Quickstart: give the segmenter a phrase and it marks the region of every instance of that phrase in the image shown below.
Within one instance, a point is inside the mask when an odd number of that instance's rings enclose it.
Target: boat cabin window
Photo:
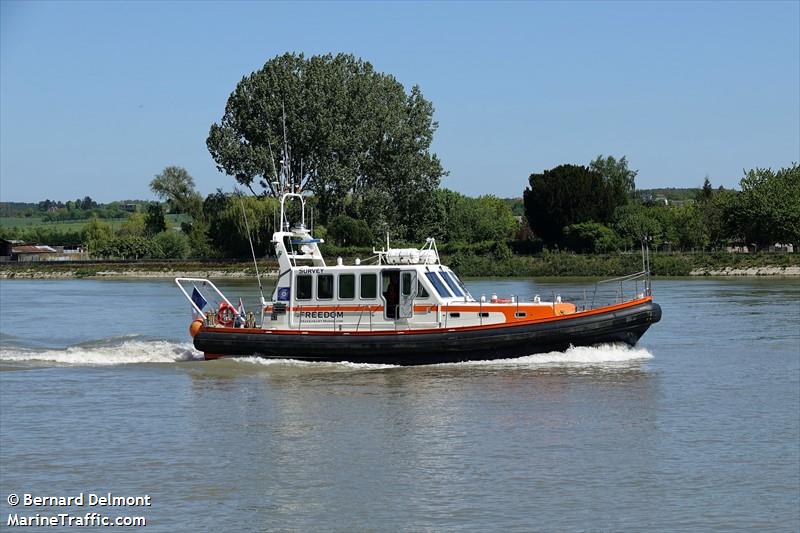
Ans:
[[[439,295],[446,298],[452,297],[452,295],[445,286],[442,282],[442,280],[437,276],[435,272],[425,272],[426,276],[432,284]]]
[[[317,277],[317,299],[332,299],[334,292],[334,276],[330,274],[319,274]]]
[[[459,287],[457,282],[455,281],[454,277],[450,272],[442,271],[440,274],[453,293],[455,295],[459,297],[465,296]]]
[[[296,277],[297,291],[297,300],[308,300],[312,298],[312,275],[299,275]]]
[[[377,296],[377,274],[360,274],[360,299],[375,299]]]
[[[401,281],[402,295],[405,296],[410,296],[412,292],[412,274],[409,272],[403,272],[402,275],[402,283]]]
[[[355,274],[340,274],[338,282],[338,297],[342,300],[350,300],[355,298]]]
[[[427,290],[422,283],[418,282],[418,286],[417,297],[420,298],[428,298],[429,294]]]

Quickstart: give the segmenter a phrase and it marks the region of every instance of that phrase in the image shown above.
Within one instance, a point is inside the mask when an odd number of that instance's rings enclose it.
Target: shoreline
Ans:
[[[120,265],[103,263],[83,266],[42,264],[24,266],[17,264],[10,268],[6,265],[0,265],[0,280],[13,279],[38,279],[45,280],[68,279],[104,279],[113,280],[132,279],[173,279],[177,277],[219,279],[243,279],[256,276],[253,267],[240,264],[214,265],[207,268],[168,268],[163,265],[131,264],[131,268],[119,268]],[[800,277],[800,266],[773,266],[768,265],[755,267],[718,267],[695,268],[682,276],[695,277]],[[533,276],[526,273],[516,275],[498,276],[509,278],[561,277],[584,278],[597,278],[608,277],[603,273],[592,275],[578,275],[567,273],[561,275]],[[274,266],[260,267],[261,277],[265,279],[277,279],[279,272]],[[670,274],[662,275],[655,273],[653,277],[675,277]],[[464,277],[476,277],[472,272]]]

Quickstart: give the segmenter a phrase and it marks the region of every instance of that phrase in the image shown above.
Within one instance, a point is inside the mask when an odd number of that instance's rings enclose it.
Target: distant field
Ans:
[[[0,217],[0,227],[9,227],[30,228],[38,226],[66,231],[81,231],[89,220],[55,221],[57,222],[44,222],[41,217]],[[179,227],[182,222],[190,220],[187,215],[180,215],[171,214],[166,215],[167,225],[172,226]],[[119,229],[126,219],[99,219],[110,225],[114,230]]]

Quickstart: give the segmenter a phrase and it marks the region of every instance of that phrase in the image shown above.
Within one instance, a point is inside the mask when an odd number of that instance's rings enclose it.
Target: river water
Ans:
[[[147,518],[147,531],[489,531],[800,531],[800,279],[667,279],[654,281],[654,298],[663,306],[663,317],[633,349],[615,346],[577,349],[490,363],[478,362],[417,367],[242,360],[200,361],[188,340],[189,308],[171,281],[1,281],[0,286],[0,514],[4,526],[10,513],[100,512],[107,515],[141,515]],[[70,496],[79,494],[150,495],[151,506],[134,508],[10,507],[7,495]],[[472,294],[550,295],[556,286],[581,292],[587,281],[471,280]],[[254,307],[254,283],[227,282],[220,287]]]

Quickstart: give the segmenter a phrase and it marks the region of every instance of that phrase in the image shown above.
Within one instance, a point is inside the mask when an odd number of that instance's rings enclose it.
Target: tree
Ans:
[[[613,230],[602,224],[591,222],[585,222],[568,226],[563,229],[564,237],[563,243],[567,248],[576,252],[587,253],[604,253],[614,251],[622,247],[622,241]]]
[[[246,226],[242,212],[242,204],[246,211],[250,233],[256,254],[260,256],[271,251],[271,238],[274,231],[274,220],[279,209],[278,202],[275,198],[251,197],[242,197],[217,191],[206,198],[204,202],[204,215],[207,225],[207,241],[216,251],[226,257],[248,258],[251,253]],[[189,236],[193,247],[193,253],[197,253],[196,243],[201,238],[190,232]]]
[[[672,221],[676,236],[676,242],[680,249],[684,250],[689,249],[704,248],[709,242],[708,230],[704,222],[700,204],[689,205],[672,208]]]
[[[147,232],[146,227],[146,221],[145,217],[142,213],[136,212],[131,214],[125,222],[123,222],[118,232],[119,236],[145,236]]]
[[[167,230],[156,235],[153,239],[153,254],[155,258],[172,259],[182,259],[186,258],[189,252],[189,244],[187,236],[182,233],[177,231]]]
[[[512,213],[509,203],[492,195],[488,195],[472,198],[447,189],[440,189],[435,196],[437,207],[439,232],[431,232],[435,236],[440,237],[447,243],[476,243],[490,241],[504,241],[511,238],[517,227],[517,223]]]
[[[625,205],[630,197],[635,192],[635,178],[638,173],[638,170],[632,170],[628,168],[628,162],[625,155],[619,159],[609,155],[606,158],[600,155],[590,163],[589,168],[601,174],[608,185],[614,191],[615,204],[618,206]]]
[[[76,202],[79,206],[79,208],[85,210],[89,210],[94,208],[98,206],[98,204],[88,196],[84,196],[83,200]]]
[[[150,183],[150,190],[163,200],[167,201],[171,211],[178,213],[187,213],[194,217],[202,216],[202,196],[197,192],[193,178],[186,169],[176,166],[168,166],[160,174],[156,175]]]
[[[731,190],[720,189],[715,191],[708,203],[701,204],[703,223],[705,227],[709,242],[712,246],[722,246],[727,240],[744,238],[738,232],[734,218],[734,208],[738,194]]]
[[[655,207],[649,208],[641,204],[636,204],[632,203],[621,207],[615,212],[614,228],[621,237],[627,240],[627,246],[635,246],[642,242],[645,238],[651,237],[658,242],[662,237],[662,227],[657,217],[653,216],[652,211]]]
[[[582,166],[572,165],[562,165],[538,174],[530,174],[529,185],[523,193],[526,217],[535,234],[549,244],[559,244],[563,236],[562,229],[569,225],[587,222],[608,223],[612,218],[616,204],[616,191],[604,178],[601,173]]]
[[[381,232],[390,225],[408,238],[414,231],[415,217],[427,208],[444,172],[438,158],[429,150],[437,124],[433,120],[433,106],[415,85],[408,94],[395,77],[375,71],[371,64],[348,54],[313,56],[307,59],[301,54],[288,53],[269,60],[263,67],[240,81],[229,98],[221,122],[211,125],[207,146],[219,169],[256,194],[259,186],[263,195],[276,196],[281,190],[275,183],[279,178],[285,134],[289,150],[285,164],[291,178],[284,186],[312,192],[317,199],[318,217],[323,224],[336,215],[344,213],[363,220]]]
[[[85,243],[99,242],[107,240],[113,236],[113,232],[111,226],[106,223],[102,222],[97,218],[93,216],[89,221],[84,228],[82,235],[82,241]]]
[[[755,243],[760,246],[766,246],[778,242],[785,243],[800,244],[800,165],[793,164],[774,173],[771,169],[756,168],[747,172],[740,182],[741,192],[736,198],[731,216],[733,223],[741,235],[750,243]]]
[[[701,203],[708,203],[711,199],[714,193],[714,191],[709,178],[706,174],[703,185],[701,189],[698,193],[696,197],[696,202]]]
[[[91,249],[92,256],[106,258],[135,259],[140,259],[149,256],[153,250],[153,245],[151,241],[143,237],[135,236],[127,236],[123,237],[115,237],[99,243]]]
[[[368,246],[374,244],[374,237],[368,225],[362,220],[358,220],[345,215],[338,215],[331,220],[327,228],[327,235],[337,246]]]
[[[148,204],[147,208],[144,223],[145,226],[144,231],[146,235],[151,237],[166,230],[167,228],[163,207],[158,202]]]

